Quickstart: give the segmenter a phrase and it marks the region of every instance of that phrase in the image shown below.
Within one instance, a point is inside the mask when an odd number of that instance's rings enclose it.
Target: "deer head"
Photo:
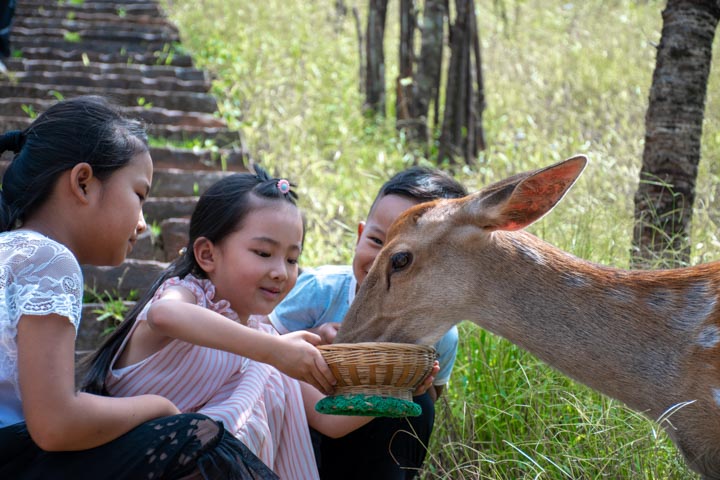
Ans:
[[[498,232],[519,230],[540,219],[556,205],[574,183],[587,163],[586,157],[581,155],[542,169],[516,175],[491,185],[462,199],[444,200],[421,204],[405,212],[391,227],[385,246],[376,259],[341,327],[335,342],[387,341],[405,343],[434,343],[453,325],[472,316],[494,320],[505,316],[499,309],[513,308],[492,299],[498,292],[507,293],[507,289],[522,289],[521,285],[503,284],[502,270],[512,268],[512,261],[507,261],[505,251],[495,248],[495,243],[512,240],[498,237]]]

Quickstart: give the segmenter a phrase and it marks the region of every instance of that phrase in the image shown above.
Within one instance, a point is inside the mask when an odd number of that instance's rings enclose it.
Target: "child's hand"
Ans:
[[[340,322],[330,322],[308,330],[315,333],[321,337],[321,345],[333,344],[332,343],[336,336],[341,324]]]
[[[285,348],[278,352],[274,366],[287,375],[310,384],[327,395],[332,394],[334,386],[337,382],[320,352],[315,346],[321,343],[321,338],[317,335],[308,331],[298,331],[285,334],[278,337],[285,343]]]
[[[418,396],[424,394],[428,389],[432,387],[435,376],[439,371],[440,367],[439,366],[439,362],[436,360],[430,373],[421,384],[417,387],[413,393],[413,396]]]

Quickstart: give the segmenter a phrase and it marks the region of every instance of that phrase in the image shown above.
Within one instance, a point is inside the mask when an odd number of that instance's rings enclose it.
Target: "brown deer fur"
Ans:
[[[563,373],[660,421],[691,467],[708,479],[720,479],[720,313],[717,306],[720,289],[720,262],[673,270],[630,271],[596,265],[567,253],[522,230],[551,210],[577,179],[587,163],[585,156],[577,156],[549,167],[508,178],[464,198],[418,205],[402,215],[391,228],[384,248],[378,256],[343,323],[335,342],[384,341],[433,344],[453,325],[466,318],[524,348]]]

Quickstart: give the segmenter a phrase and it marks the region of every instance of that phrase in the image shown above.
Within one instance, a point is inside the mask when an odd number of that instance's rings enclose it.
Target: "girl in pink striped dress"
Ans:
[[[151,393],[167,397],[183,412],[195,412],[223,422],[225,428],[243,443],[282,479],[301,480],[319,478],[307,424],[329,436],[340,437],[367,423],[371,418],[326,416],[315,412],[314,406],[324,392],[329,393],[335,381],[316,346],[321,338],[309,331],[279,336],[271,326],[257,321],[252,315],[268,315],[296,283],[304,233],[303,219],[294,202],[295,195],[288,180],[270,178],[257,166],[256,172],[231,175],[216,183],[201,197],[191,218],[189,241],[186,250],[161,277],[93,357],[84,384],[85,390],[120,397]]]

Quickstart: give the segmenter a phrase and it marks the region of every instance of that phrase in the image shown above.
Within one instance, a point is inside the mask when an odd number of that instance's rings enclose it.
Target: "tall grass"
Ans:
[[[472,190],[519,171],[540,167],[580,152],[589,156],[591,163],[578,184],[553,212],[530,229],[533,233],[582,258],[626,268],[632,235],[633,195],[636,189],[644,139],[644,118],[662,21],[660,14],[665,2],[650,0],[640,1],[476,0],[488,107],[483,118],[489,146],[474,166],[461,169],[455,175]],[[193,54],[198,66],[211,72],[223,117],[244,134],[254,157],[272,170],[297,182],[309,225],[303,264],[345,263],[351,259],[357,221],[363,220],[378,186],[393,173],[415,162],[432,163],[395,133],[390,107],[388,120],[363,115],[358,84],[357,40],[352,16],[337,18],[334,0],[295,1],[281,0],[167,0],[166,11],[181,30],[184,47]],[[670,479],[693,478],[658,425],[566,378],[505,341],[464,322],[458,361],[446,394],[441,401],[424,478]],[[718,40],[708,94],[694,224],[692,262],[720,259],[719,217],[714,206],[720,182],[720,64]],[[388,102],[392,106],[397,64],[397,2],[391,2],[386,43]],[[363,13],[366,1],[353,4]]]

